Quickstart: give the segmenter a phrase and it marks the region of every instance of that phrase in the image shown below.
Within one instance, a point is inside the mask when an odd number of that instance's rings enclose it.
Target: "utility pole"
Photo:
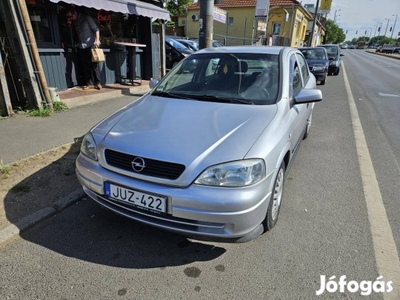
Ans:
[[[213,18],[214,4],[214,0],[199,0],[200,9],[199,28],[199,49],[207,48],[212,46],[213,34]]]
[[[37,74],[41,88],[42,88],[42,93],[44,94],[45,100],[50,110],[53,111],[53,107],[52,100],[50,96],[50,92],[49,92],[46,79],[44,73],[39,54],[32,26],[26,5],[25,0],[20,0],[18,1],[21,14],[25,27],[28,39],[28,43],[30,47],[32,56],[37,70]]]
[[[390,19],[389,18],[385,18],[386,21],[387,19],[387,24],[385,32],[385,35],[384,35],[386,38],[386,35],[389,23]]]
[[[316,24],[317,16],[318,18],[319,4],[320,0],[317,0],[314,16],[312,27],[309,40],[308,46],[311,47],[312,47],[312,43],[314,38],[314,33]],[[291,17],[294,18],[294,16]]]
[[[395,30],[396,23],[397,21],[397,17],[398,15],[397,14],[393,14],[394,17],[395,15],[395,19],[394,24],[392,28],[391,35],[391,40],[393,37],[393,33]]]

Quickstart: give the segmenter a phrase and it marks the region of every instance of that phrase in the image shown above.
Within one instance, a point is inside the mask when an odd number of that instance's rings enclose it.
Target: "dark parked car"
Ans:
[[[188,48],[193,51],[198,51],[199,49],[199,45],[197,41],[186,39],[175,39],[179,42]]]
[[[189,49],[185,46],[172,38],[167,37],[165,38],[166,54],[166,68],[168,69],[172,69],[176,64],[187,56],[193,53],[193,51]]]
[[[302,140],[309,135],[314,104],[322,99],[322,92],[316,88],[316,79],[307,67],[307,62],[298,49],[286,47],[238,46],[202,49],[188,56],[159,81],[153,79],[149,82],[152,90],[139,99],[125,106],[95,126],[85,135],[76,165],[76,173],[86,193],[95,201],[109,210],[142,223],[200,239],[239,242],[249,241],[264,232],[272,229],[277,222],[284,194],[284,183]]]
[[[327,51],[329,59],[329,64],[328,75],[337,75],[340,73],[341,65],[341,56],[344,56],[339,46],[335,44],[324,44],[322,45],[317,46],[320,47],[324,47]]]
[[[305,57],[307,61],[310,70],[315,76],[317,81],[319,81],[321,85],[325,84],[328,71],[329,61],[327,52],[325,48],[321,47],[304,47],[299,49]]]

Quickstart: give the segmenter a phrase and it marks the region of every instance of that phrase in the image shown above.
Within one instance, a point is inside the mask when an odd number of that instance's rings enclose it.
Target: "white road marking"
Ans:
[[[392,97],[400,97],[400,94],[391,94],[381,93],[377,93],[381,96]]]
[[[392,280],[394,291],[382,294],[385,300],[396,300],[400,299],[400,264],[399,257],[395,242],[383,202],[378,183],[361,124],[355,102],[346,73],[344,65],[342,65],[345,85],[349,103],[359,163],[365,199],[367,207],[368,216],[374,249],[376,262],[379,275],[383,276],[383,281],[387,282]]]

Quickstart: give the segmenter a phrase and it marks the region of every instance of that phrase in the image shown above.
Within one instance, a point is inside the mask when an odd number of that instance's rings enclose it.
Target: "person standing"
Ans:
[[[92,63],[92,56],[91,51],[92,47],[100,47],[100,32],[98,27],[93,18],[72,6],[67,10],[66,15],[72,22],[76,32],[78,41],[78,54],[83,70],[83,89],[85,90],[93,87],[99,90],[102,88],[100,81],[100,73],[97,61]]]

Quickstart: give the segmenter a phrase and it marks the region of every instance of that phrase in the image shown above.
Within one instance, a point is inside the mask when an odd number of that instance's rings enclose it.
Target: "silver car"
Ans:
[[[282,201],[284,180],[301,142],[309,134],[314,103],[322,100],[322,92],[316,89],[316,78],[310,73],[305,58],[298,49],[285,47],[244,46],[211,48],[199,50],[182,61],[159,81],[150,80],[151,91],[108,117],[94,127],[85,135],[76,164],[76,173],[87,195],[104,207],[121,215],[143,223],[198,239],[231,242],[243,242],[248,241],[273,228],[277,221]]]

